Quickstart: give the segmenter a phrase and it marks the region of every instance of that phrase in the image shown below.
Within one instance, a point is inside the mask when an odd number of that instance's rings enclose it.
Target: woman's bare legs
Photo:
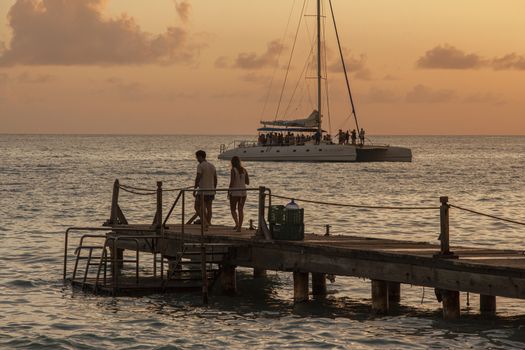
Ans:
[[[238,211],[238,223],[237,228],[236,228],[238,232],[241,232],[243,222],[244,218],[244,207],[246,200],[246,196],[242,196],[244,197],[238,197],[238,203],[237,201]]]
[[[234,220],[235,224],[234,230],[237,230],[239,226],[240,227],[239,223],[239,219],[236,211],[237,207],[240,197],[238,197],[230,196],[230,204],[231,214]]]

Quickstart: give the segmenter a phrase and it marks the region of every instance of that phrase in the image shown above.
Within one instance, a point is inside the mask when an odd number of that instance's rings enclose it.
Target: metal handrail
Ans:
[[[64,248],[63,271],[63,280],[66,281],[67,277],[67,267],[69,243],[69,234],[72,232],[76,232],[81,233],[79,232],[100,231],[107,231],[108,233],[112,232],[125,231],[148,232],[157,232],[153,229],[143,228],[135,228],[103,227],[70,227],[66,229],[64,237]]]
[[[162,226],[165,227],[167,222],[171,215],[176,205],[183,194],[184,192],[184,190],[180,190],[178,194],[169,211],[166,217],[163,222]]]

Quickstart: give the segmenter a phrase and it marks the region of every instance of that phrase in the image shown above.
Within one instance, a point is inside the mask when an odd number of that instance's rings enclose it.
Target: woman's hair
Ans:
[[[232,167],[237,169],[238,170],[240,174],[245,173],[245,169],[242,167],[240,158],[237,156],[233,156],[231,160]]]

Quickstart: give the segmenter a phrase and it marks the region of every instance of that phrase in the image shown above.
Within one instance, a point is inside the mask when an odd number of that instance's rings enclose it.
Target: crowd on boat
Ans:
[[[328,144],[334,144],[333,137],[329,134],[321,135],[321,132],[317,131],[314,133],[306,136],[304,133],[282,132],[277,132],[263,133],[259,134],[258,140],[257,142],[258,146],[282,146],[303,145],[311,143],[320,144],[321,142]],[[339,129],[336,138],[338,144],[365,145],[365,131],[362,127],[358,133],[354,128],[352,131]]]

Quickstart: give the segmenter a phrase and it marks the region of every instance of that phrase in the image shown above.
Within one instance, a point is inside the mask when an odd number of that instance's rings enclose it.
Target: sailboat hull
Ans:
[[[358,162],[412,162],[412,154],[411,149],[402,147],[388,146],[365,146],[363,147],[357,147],[356,150],[357,155],[356,160]]]
[[[349,145],[335,145],[327,144],[315,145],[288,146],[265,146],[239,147],[224,151],[219,155],[219,159],[224,160],[229,160],[236,155],[244,161],[270,161],[325,162],[355,162],[357,158],[356,147]]]
[[[220,153],[219,159],[224,160],[229,160],[236,155],[244,161],[258,161],[321,162],[412,162],[412,154],[410,149],[401,147],[381,146],[366,146],[362,147],[353,145],[320,144],[322,145],[282,146],[263,146],[237,147]]]

